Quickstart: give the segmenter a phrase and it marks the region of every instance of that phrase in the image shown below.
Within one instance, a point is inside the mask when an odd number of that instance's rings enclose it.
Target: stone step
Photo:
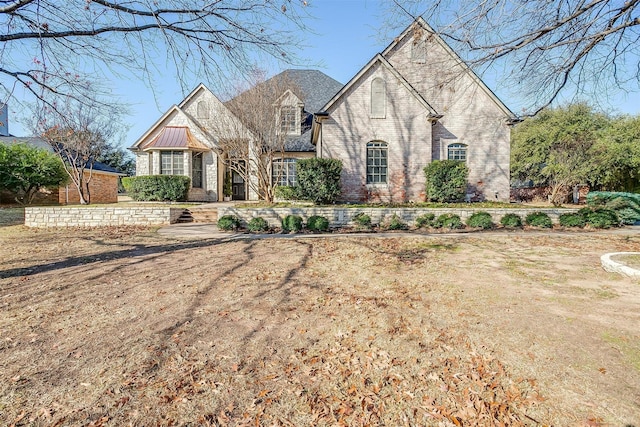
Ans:
[[[194,222],[194,219],[191,213],[188,209],[185,209],[181,215],[177,220],[176,222],[179,223],[187,223]]]
[[[201,223],[217,223],[218,219],[218,213],[217,209],[213,208],[208,208],[206,209],[191,209],[190,212],[193,218],[194,222]]]

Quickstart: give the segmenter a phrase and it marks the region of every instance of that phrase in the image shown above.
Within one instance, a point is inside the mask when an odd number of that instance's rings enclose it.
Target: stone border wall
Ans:
[[[494,223],[498,224],[504,215],[510,213],[519,215],[523,221],[527,214],[538,211],[547,213],[553,222],[557,223],[560,215],[564,213],[577,212],[579,209],[563,209],[545,208],[535,209],[455,208],[345,208],[319,207],[265,208],[249,208],[219,207],[218,212],[218,218],[227,215],[234,215],[240,218],[245,224],[254,217],[262,217],[273,227],[280,227],[282,219],[288,215],[300,215],[305,222],[311,216],[317,215],[326,217],[329,221],[332,228],[355,225],[352,218],[361,213],[369,215],[374,225],[382,223],[387,218],[396,215],[404,222],[410,225],[414,225],[416,218],[426,213],[432,213],[437,217],[442,214],[458,214],[464,223],[474,212],[483,211],[488,212],[492,217]]]
[[[137,206],[133,207],[25,207],[25,226],[41,228],[48,227],[88,227],[134,225],[166,225],[177,222],[177,220],[183,212],[185,208],[155,207]]]

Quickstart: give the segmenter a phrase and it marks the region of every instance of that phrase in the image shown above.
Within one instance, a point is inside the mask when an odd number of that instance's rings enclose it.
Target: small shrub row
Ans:
[[[122,183],[129,196],[136,201],[185,201],[191,184],[190,177],[179,175],[151,175],[145,176],[126,177],[122,179]]]
[[[287,215],[282,221],[282,231],[295,233],[301,231],[303,227],[303,222],[302,217],[295,215]],[[217,225],[220,230],[227,231],[233,231],[238,230],[241,226],[241,220],[237,216],[231,215],[226,215],[219,218]],[[322,216],[310,216],[306,225],[307,229],[316,232],[324,232],[329,230],[329,220]],[[263,217],[253,217],[247,224],[248,232],[257,233],[266,232],[270,230],[268,222]]]

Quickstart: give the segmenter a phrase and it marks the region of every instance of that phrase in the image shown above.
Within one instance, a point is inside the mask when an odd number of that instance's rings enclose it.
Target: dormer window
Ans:
[[[297,127],[297,111],[296,107],[292,106],[283,106],[280,110],[280,129],[282,133],[289,134],[295,134],[299,133]]]

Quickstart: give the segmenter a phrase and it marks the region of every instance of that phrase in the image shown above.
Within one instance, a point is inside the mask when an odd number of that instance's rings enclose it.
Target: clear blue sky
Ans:
[[[317,65],[303,68],[317,68],[342,83],[346,83],[377,53],[382,51],[391,41],[395,34],[384,27],[383,11],[378,0],[311,0],[310,14],[312,18],[306,23],[311,32],[307,34],[301,34],[302,43],[308,47],[299,55]],[[104,83],[110,85],[112,92],[130,106],[130,113],[126,121],[130,129],[126,137],[120,144],[125,147],[131,146],[171,105],[179,103],[186,94],[182,93],[180,84],[175,79],[172,73],[155,76],[153,92],[142,80],[115,80]],[[603,106],[607,111],[634,114],[640,114],[640,94],[636,93],[627,96],[621,91],[613,94],[612,104]],[[523,102],[512,94],[502,92],[499,84],[492,75],[484,75],[484,80],[513,112],[519,113]],[[27,134],[16,120],[15,112],[10,110],[10,132],[15,135],[22,136]],[[202,79],[195,75],[190,88],[195,88]],[[202,81],[212,88],[216,87],[215,82]],[[274,74],[281,70],[273,69]]]

